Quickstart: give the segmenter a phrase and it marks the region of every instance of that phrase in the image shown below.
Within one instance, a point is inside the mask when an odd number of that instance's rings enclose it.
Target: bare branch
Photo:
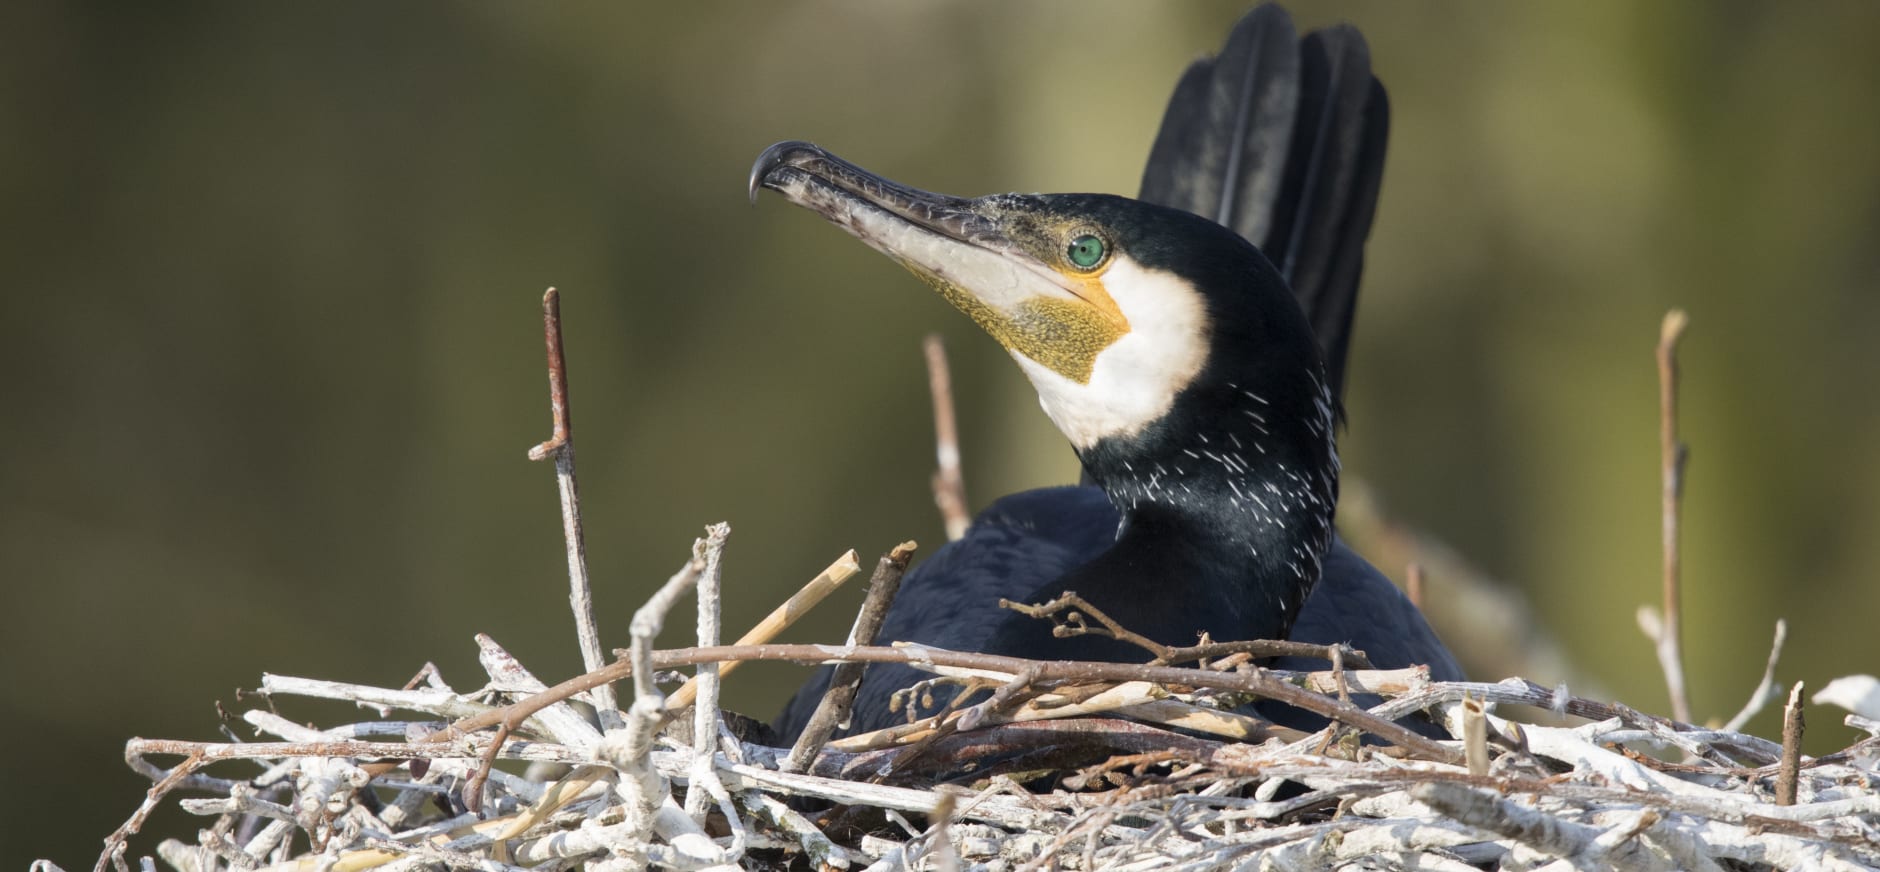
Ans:
[[[1689,319],[1683,311],[1674,309],[1667,313],[1662,323],[1657,359],[1660,388],[1660,427],[1662,488],[1663,626],[1655,641],[1659,661],[1665,676],[1674,718],[1687,722],[1692,719],[1685,683],[1681,653],[1680,530],[1680,510],[1685,468],[1689,452],[1678,436],[1678,368],[1675,354]]]
[[[944,521],[948,541],[956,541],[964,536],[970,524],[970,517],[961,468],[961,460],[949,366],[943,341],[939,334],[928,334],[923,343],[933,407],[938,467],[931,480],[934,499]]]
[[[1074,661],[1035,661],[997,655],[964,653],[919,646],[891,648],[811,645],[756,645],[655,652],[653,661],[656,668],[669,668],[712,660],[775,660],[810,663],[850,660],[874,663],[901,663],[918,666],[950,666],[1012,676],[1034,667],[1039,681],[1144,681],[1242,692],[1276,700],[1345,723],[1433,760],[1461,764],[1460,752],[1426,738],[1398,724],[1258,672],[1221,673],[1170,666]],[[577,687],[593,678],[591,674],[558,687]]]
[[[1781,694],[1775,682],[1775,673],[1786,638],[1786,621],[1779,618],[1776,622],[1772,645],[1761,680],[1742,710],[1725,725],[1724,730],[1730,732],[1739,731],[1773,699],[1779,699]]]
[[[559,304],[559,292],[550,287],[543,296],[543,313],[553,428],[551,439],[530,449],[528,456],[536,462],[553,456],[561,506],[570,586],[570,602],[585,669],[592,671],[607,663],[595,620],[587,565],[578,486],[575,472],[570,400]],[[604,729],[620,725],[618,706],[611,686],[603,685],[593,689],[590,695]]]
[[[94,867],[94,872],[104,872],[108,865],[121,863],[129,838],[139,832],[149,816],[156,808],[163,798],[209,760],[202,751],[192,749],[185,760],[172,769],[146,792],[146,797],[130,818],[105,839],[105,847]],[[126,756],[132,756],[133,752],[127,747]]]
[[[781,765],[784,771],[804,771],[836,729],[848,719],[863,673],[862,664],[844,663],[836,666],[831,676],[827,691],[801,733],[790,754]],[[873,645],[917,546],[916,542],[908,541],[897,546],[879,560],[868,590],[847,642],[852,645]]]
[[[714,781],[707,767],[717,747],[720,722],[719,695],[721,674],[719,664],[700,664],[694,679],[698,688],[697,701],[694,707],[693,735],[695,759],[700,767],[707,769],[696,774],[689,785],[684,806],[687,813],[702,824],[709,785]],[[695,545],[695,557],[703,562],[697,589],[697,643],[702,646],[717,645],[721,638],[722,596],[722,558],[730,528],[728,524],[721,523],[706,527],[707,536]]]
[[[1332,646],[1282,640],[1251,640],[1227,642],[1209,642],[1183,647],[1168,646],[1129,630],[1074,592],[1067,592],[1045,603],[1033,605],[1001,600],[1001,606],[1032,618],[1054,621],[1053,635],[1063,638],[1094,634],[1137,646],[1149,653],[1157,664],[1176,664],[1207,660],[1243,653],[1260,658],[1293,656],[1343,662],[1356,668],[1369,669],[1372,665],[1364,653],[1343,645]],[[1099,626],[1091,626],[1085,618],[1097,621]]]
[[[1805,682],[1797,681],[1791,690],[1784,713],[1782,753],[1776,781],[1776,804],[1782,806],[1793,806],[1797,799],[1797,785],[1801,756],[1801,744],[1805,726],[1804,722],[1802,696]]]

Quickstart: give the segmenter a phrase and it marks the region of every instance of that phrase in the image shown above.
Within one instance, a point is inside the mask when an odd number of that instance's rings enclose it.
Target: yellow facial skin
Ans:
[[[753,168],[751,188],[769,187],[820,215],[913,271],[1012,353],[1076,385],[1090,385],[1101,354],[1131,332],[1131,326],[1102,279],[1117,257],[1116,234],[1082,216],[1056,212],[1033,196],[1001,195],[965,200],[912,189],[874,175],[806,142],[785,142],[768,148]],[[1080,265],[1069,260],[1067,248],[1082,236],[1094,236],[1103,243],[1096,262]]]
[[[1129,332],[1130,325],[1101,281],[1114,255],[1112,237],[1093,227],[1053,221],[1046,227],[1030,215],[1014,216],[1010,226],[1012,240],[1063,278],[1060,284],[1071,296],[1034,295],[1005,308],[989,305],[968,288],[964,288],[913,263],[903,263],[1008,350],[1024,356],[1076,383],[1087,385],[1099,354]],[[1070,240],[1090,233],[1106,240],[1106,258],[1091,269],[1079,268],[1064,257]]]

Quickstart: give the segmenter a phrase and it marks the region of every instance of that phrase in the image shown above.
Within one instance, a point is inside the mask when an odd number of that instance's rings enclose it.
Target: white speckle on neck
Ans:
[[[1190,383],[1206,361],[1208,349],[1208,318],[1204,301],[1191,285],[1171,273],[1146,269],[1120,252],[1102,277],[1103,285],[1129,324],[1129,331],[1098,355],[1087,383],[1075,382],[1020,354],[1012,355],[1039,393],[1040,405],[1056,426],[1079,449],[1089,448],[1103,438],[1133,435],[1169,412],[1176,395]]]

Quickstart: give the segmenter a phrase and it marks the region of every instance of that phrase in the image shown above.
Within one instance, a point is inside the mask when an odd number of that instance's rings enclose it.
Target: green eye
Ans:
[[[1068,260],[1075,266],[1085,269],[1093,268],[1103,260],[1106,252],[1106,247],[1102,239],[1094,235],[1086,234],[1077,237],[1070,242],[1066,254]]]

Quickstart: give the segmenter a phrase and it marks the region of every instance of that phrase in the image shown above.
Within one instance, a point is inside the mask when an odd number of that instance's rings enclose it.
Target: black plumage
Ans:
[[[1269,4],[1253,10],[1234,27],[1220,55],[1193,62],[1172,95],[1143,176],[1139,199],[1207,216],[1254,242],[1281,272],[1310,321],[1323,348],[1329,383],[1336,396],[1341,390],[1365,242],[1374,216],[1388,135],[1389,111],[1385,90],[1371,72],[1368,47],[1357,29],[1344,24],[1298,37],[1283,8]]]
[[[1142,202],[1098,195],[1011,195],[970,201],[929,195],[874,177],[802,143],[779,144],[760,158],[752,180],[787,192],[893,255],[892,246],[857,229],[853,204],[834,211],[807,201],[847,195],[926,197],[900,209],[910,221],[964,238],[984,233],[983,216],[1024,227],[1080,222],[1102,230],[1137,266],[1186,282],[1204,301],[1208,348],[1205,360],[1156,419],[1077,444],[1089,485],[1023,492],[1000,499],[978,517],[965,537],[942,548],[909,576],[879,638],[1041,658],[1143,660],[1140,649],[1095,637],[1053,639],[1046,624],[998,608],[999,598],[1033,602],[1072,589],[1132,628],[1168,644],[1191,644],[1202,630],[1219,639],[1290,637],[1313,642],[1351,642],[1382,667],[1427,663],[1438,680],[1462,677],[1452,657],[1397,588],[1334,537],[1331,524],[1338,470],[1332,431],[1362,253],[1377,195],[1388,116],[1361,37],[1347,26],[1297,37],[1284,11],[1268,5],[1242,19],[1219,57],[1194,63],[1177,86],[1144,176]],[[861,733],[900,721],[888,706],[892,693],[924,677],[908,667],[875,664],[865,673],[849,731]],[[828,682],[823,668],[801,689],[775,723],[786,738],[799,732]],[[952,280],[922,273],[946,294]],[[996,335],[1000,326],[960,305]]]

